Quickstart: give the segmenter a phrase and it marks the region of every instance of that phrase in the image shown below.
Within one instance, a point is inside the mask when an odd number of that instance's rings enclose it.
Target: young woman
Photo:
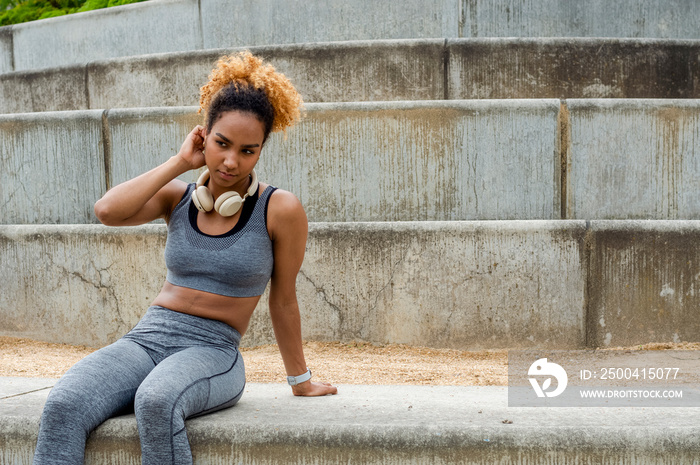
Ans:
[[[328,383],[313,383],[303,355],[295,281],[304,257],[308,226],[306,216],[298,199],[292,194],[259,181],[254,169],[270,132],[286,130],[300,118],[301,98],[287,78],[247,52],[220,59],[201,93],[201,108],[206,114],[205,126],[197,126],[189,133],[178,154],[156,168],[109,190],[95,205],[95,213],[102,223],[112,226],[139,225],[163,217],[169,226],[165,251],[167,281],[140,322],[120,340],[84,358],[66,373],[51,391],[42,416],[34,464],[83,464],[86,439],[90,432],[107,419],[133,406],[136,415],[144,464],[192,464],[192,458],[184,419],[232,406],[240,399],[245,384],[244,365],[237,347],[261,295],[270,281],[269,308],[274,331],[294,396],[319,396],[338,392]],[[207,168],[196,184],[187,185],[175,177],[201,167]]]

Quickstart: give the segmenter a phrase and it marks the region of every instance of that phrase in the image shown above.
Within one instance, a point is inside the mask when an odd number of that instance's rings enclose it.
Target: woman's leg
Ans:
[[[147,465],[192,464],[192,456],[185,428],[185,419],[194,416],[229,407],[236,403],[242,395],[245,384],[244,364],[239,351],[234,347],[226,349],[210,346],[206,347],[190,347],[174,354],[164,360],[149,374],[137,391],[134,405],[141,443],[142,453],[142,464]]]
[[[51,391],[43,410],[34,461],[34,465],[54,464],[83,464],[86,440],[91,431],[107,419],[130,405],[141,382],[155,366],[147,352],[136,343],[122,339],[89,355],[77,363],[60,379]]]

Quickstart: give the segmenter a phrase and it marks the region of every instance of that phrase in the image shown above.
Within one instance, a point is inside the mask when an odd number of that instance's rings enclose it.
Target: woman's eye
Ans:
[[[225,142],[221,141],[216,141],[217,145],[221,146],[222,147],[226,145]]]

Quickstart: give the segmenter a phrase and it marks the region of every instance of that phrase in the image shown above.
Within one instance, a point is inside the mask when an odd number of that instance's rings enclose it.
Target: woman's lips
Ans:
[[[233,174],[229,174],[221,171],[218,171],[219,174],[222,179],[226,180],[230,180],[234,179],[235,176]]]

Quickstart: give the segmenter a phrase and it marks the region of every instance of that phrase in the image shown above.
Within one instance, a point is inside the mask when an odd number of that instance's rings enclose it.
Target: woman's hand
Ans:
[[[292,391],[295,396],[324,396],[330,394],[337,394],[337,388],[328,383],[323,382],[319,383],[311,382],[310,380],[305,382],[292,386]]]
[[[188,165],[190,170],[197,169],[205,165],[204,147],[204,143],[206,135],[206,131],[204,127],[198,124],[187,136],[182,145],[177,155]]]

